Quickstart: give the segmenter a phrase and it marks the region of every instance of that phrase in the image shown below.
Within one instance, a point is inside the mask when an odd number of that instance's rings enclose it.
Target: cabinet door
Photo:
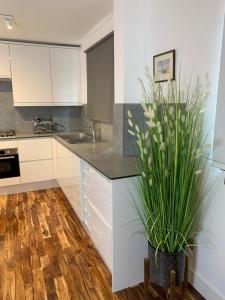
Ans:
[[[94,169],[90,167],[89,169],[88,176],[88,181],[87,186],[88,184],[87,195],[88,201],[93,205],[102,216],[105,220],[111,227],[112,223],[112,185],[111,181],[107,179],[102,175]]]
[[[109,269],[112,270],[112,185],[111,181],[107,179],[93,168],[89,166],[83,166],[82,174],[83,178],[82,177],[83,213],[83,219],[92,239],[92,240]]]
[[[74,210],[79,218],[81,218],[81,208],[80,185],[80,159],[74,154],[65,147],[55,140],[54,145],[55,173],[55,177],[71,205]]]
[[[41,138],[29,139],[19,140],[18,141],[19,158],[21,162],[25,161],[29,161],[42,160],[52,159],[52,139],[50,138]]]
[[[9,48],[8,44],[0,43],[0,77],[5,78],[11,78],[10,61]]]
[[[90,222],[89,229],[92,240],[95,246],[99,252],[107,266],[112,272],[112,230],[111,228],[105,221],[99,213],[91,203],[90,206]]]
[[[79,105],[81,101],[80,100],[80,49],[56,48],[50,48],[51,69],[52,85],[53,101],[54,105]]]
[[[13,94],[15,106],[24,105],[37,105],[52,104],[51,81],[50,71],[50,67],[49,48],[44,46],[22,45],[18,45],[10,44],[11,64],[12,74]]]
[[[21,179],[21,183],[37,182],[39,181],[52,180],[53,178],[53,161],[51,160],[40,160],[42,161],[37,161],[21,162],[20,165]]]

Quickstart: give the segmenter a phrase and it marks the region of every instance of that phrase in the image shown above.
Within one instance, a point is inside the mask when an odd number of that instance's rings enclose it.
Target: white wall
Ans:
[[[86,62],[86,54],[83,52],[87,49],[107,35],[113,31],[113,13],[111,13],[108,15],[102,20],[89,32],[84,36],[80,42],[81,46],[81,87],[82,103],[87,103],[87,83]]]
[[[144,65],[148,64],[152,71],[152,59],[153,55],[176,48],[177,57],[177,74],[181,66],[182,74],[188,79],[194,67],[194,74],[199,76],[206,82],[205,87],[210,90],[209,101],[207,109],[208,125],[212,134],[214,125],[221,49],[225,0],[191,0],[187,1],[175,0],[114,0],[115,56],[115,103],[138,103],[142,95],[136,77],[143,77]],[[193,284],[207,299],[211,300],[225,299],[225,217],[225,189],[222,177],[217,184],[213,196],[213,203],[205,220],[205,230],[201,237],[210,238],[214,246],[210,248],[200,247],[197,252],[194,268],[194,277]]]

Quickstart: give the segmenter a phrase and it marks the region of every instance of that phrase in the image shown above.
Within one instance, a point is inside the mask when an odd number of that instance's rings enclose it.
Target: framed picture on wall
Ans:
[[[175,80],[175,50],[171,50],[166,52],[153,56],[153,72],[155,80],[155,82],[162,82],[170,80]]]

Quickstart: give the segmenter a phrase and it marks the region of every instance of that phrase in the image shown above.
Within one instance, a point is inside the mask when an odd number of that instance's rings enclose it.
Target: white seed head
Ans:
[[[199,113],[202,114],[206,112],[205,108],[204,110],[203,108],[202,111],[201,109]]]
[[[155,118],[155,114],[154,109],[152,109],[149,105],[148,111],[150,119],[151,118]]]
[[[133,131],[129,130],[128,129],[128,133],[132,135],[133,136],[135,136],[135,133]]]
[[[198,170],[194,173],[197,175],[201,174],[202,172],[202,170]]]
[[[157,105],[154,101],[153,103],[153,110],[156,111],[157,109]]]
[[[148,165],[151,166],[152,162],[152,158],[153,157],[149,156],[148,161]]]
[[[146,111],[145,110],[144,115],[146,118],[150,118],[150,115],[148,111]]]
[[[157,138],[155,134],[153,134],[153,138],[156,143],[158,143],[158,142]]]
[[[128,123],[130,127],[133,127],[133,123],[131,119],[128,119]]]
[[[160,121],[158,121],[157,124],[158,133],[160,134],[162,131],[162,129]]]
[[[201,156],[202,152],[200,148],[198,148],[196,152],[196,158],[199,158]]]
[[[165,151],[165,143],[161,143],[160,146],[160,150]]]
[[[128,110],[127,113],[129,118],[132,118],[132,114],[130,110]]]
[[[185,115],[182,115],[181,118],[181,122],[184,123],[185,121]]]
[[[169,108],[169,115],[173,115],[174,113],[174,108],[175,107],[171,106]]]
[[[145,172],[143,170],[142,172],[142,176],[146,178],[147,177]]]
[[[163,136],[164,135],[160,134],[160,140],[161,144],[163,141]]]
[[[144,148],[143,151],[143,152],[146,156],[148,152],[146,148]]]
[[[150,178],[149,181],[149,185],[152,186],[153,184],[152,178]]]
[[[147,131],[146,130],[145,137],[144,136],[145,140],[148,140],[149,136],[149,132]]]
[[[140,129],[138,125],[135,125],[135,130],[139,133],[140,133]]]
[[[156,123],[151,120],[149,121],[147,121],[146,124],[147,124],[149,128],[155,128],[156,127]]]
[[[164,117],[164,122],[167,123],[168,123],[168,118],[166,114]]]

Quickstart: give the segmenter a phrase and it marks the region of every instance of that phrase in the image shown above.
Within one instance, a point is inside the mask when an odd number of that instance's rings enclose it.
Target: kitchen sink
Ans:
[[[60,135],[61,138],[70,144],[74,144],[89,143],[93,143],[92,137],[88,135],[85,133],[73,133],[75,134],[65,135]]]

